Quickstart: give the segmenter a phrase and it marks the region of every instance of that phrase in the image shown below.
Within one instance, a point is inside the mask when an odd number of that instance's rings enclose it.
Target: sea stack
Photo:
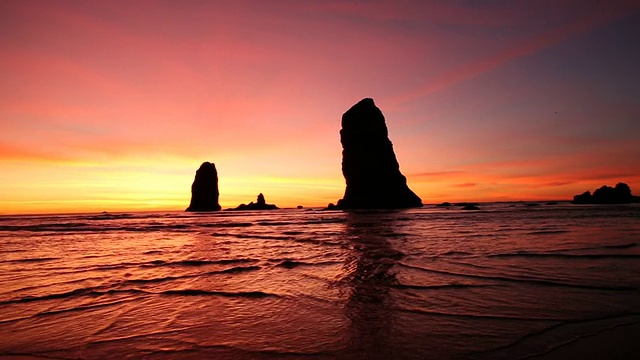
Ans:
[[[595,190],[593,195],[588,191],[573,197],[572,204],[617,204],[636,203],[640,203],[640,196],[633,196],[630,187],[625,183],[620,182],[614,187],[607,186],[605,185]]]
[[[346,189],[343,199],[339,200],[336,206],[330,204],[328,208],[339,209],[389,209],[419,207],[423,206],[420,198],[408,188],[405,177],[401,174],[392,144],[389,138],[384,116],[371,98],[365,98],[350,108],[342,117],[342,128],[340,132],[341,141],[343,148],[342,171],[346,181]]]
[[[218,176],[215,164],[208,162],[204,162],[196,172],[195,178],[192,185],[191,190],[192,195],[190,204],[186,211],[196,212],[205,211],[218,211],[222,209],[219,203]]]
[[[225,209],[228,210],[273,210],[280,209],[276,205],[272,204],[267,204],[264,196],[261,192],[257,197],[256,203],[252,202],[248,204],[240,204],[237,208]]]

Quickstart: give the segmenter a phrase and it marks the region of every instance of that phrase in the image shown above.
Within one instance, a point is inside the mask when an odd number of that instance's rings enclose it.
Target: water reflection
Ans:
[[[397,218],[397,212],[371,213],[351,213],[347,214],[346,231],[347,239],[350,245],[350,250],[345,262],[345,268],[347,287],[350,292],[344,309],[346,317],[351,321],[349,332],[349,356],[356,358],[393,358],[398,356],[394,352],[393,334],[394,330],[393,317],[393,299],[390,292],[391,286],[397,282],[395,275],[392,269],[396,262],[402,257],[402,253],[394,249],[389,240],[396,236]]]

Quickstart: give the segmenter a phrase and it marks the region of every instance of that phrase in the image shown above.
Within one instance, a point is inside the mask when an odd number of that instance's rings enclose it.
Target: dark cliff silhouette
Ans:
[[[417,207],[422,207],[422,201],[415,193],[408,188],[405,177],[401,174],[392,144],[389,138],[384,116],[371,98],[365,98],[356,104],[342,115],[342,128],[340,133],[343,150],[342,171],[346,181],[346,188],[344,196],[336,205],[330,204],[328,209],[387,209]]]
[[[241,204],[237,207],[236,208],[228,209],[226,210],[274,210],[279,208],[276,205],[272,204],[267,204],[265,200],[264,196],[261,192],[257,197],[257,199],[256,203],[252,202],[248,204]]]
[[[186,211],[196,212],[201,211],[218,211],[222,209],[219,203],[218,176],[216,168],[214,164],[209,162],[204,162],[197,171],[191,188],[192,195],[190,204]]]
[[[579,195],[574,195],[572,203],[577,204],[617,204],[636,203],[640,203],[640,196],[636,196],[632,195],[630,187],[625,183],[620,182],[614,187],[607,186],[605,185],[594,191],[593,195],[588,191],[585,192]]]

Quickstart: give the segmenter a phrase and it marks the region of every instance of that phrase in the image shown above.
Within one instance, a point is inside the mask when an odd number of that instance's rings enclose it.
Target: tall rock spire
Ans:
[[[365,98],[350,108],[342,117],[342,128],[340,133],[343,150],[342,171],[346,181],[346,189],[343,199],[338,201],[337,208],[344,209],[405,208],[422,206],[422,201],[415,193],[408,188],[405,177],[401,174],[392,144],[389,138],[384,116],[371,98]]]

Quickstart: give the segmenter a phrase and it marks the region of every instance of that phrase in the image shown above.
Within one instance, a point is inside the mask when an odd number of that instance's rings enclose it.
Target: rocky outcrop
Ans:
[[[630,187],[625,183],[620,182],[614,187],[607,186],[605,185],[599,188],[592,194],[588,191],[585,192],[579,195],[574,195],[572,203],[577,204],[615,204],[636,203],[640,203],[640,196],[636,196],[632,195]]]
[[[366,98],[356,104],[343,114],[340,134],[343,150],[342,171],[346,181],[346,190],[343,198],[335,205],[330,204],[329,209],[384,209],[418,207],[422,207],[422,201],[415,193],[408,188],[405,177],[401,174],[392,144],[388,137],[388,132],[383,114],[371,98]]]
[[[204,162],[197,171],[191,188],[192,195],[190,204],[186,211],[198,212],[201,211],[218,211],[222,209],[219,203],[218,176],[216,168],[214,164],[209,162]]]
[[[473,204],[468,204],[461,208],[463,209],[460,210],[481,210],[477,205]]]
[[[226,210],[274,210],[279,208],[276,205],[272,204],[267,204],[265,200],[264,196],[261,192],[257,197],[257,199],[256,203],[252,202],[248,204],[241,204],[237,207],[236,208],[228,209]]]

